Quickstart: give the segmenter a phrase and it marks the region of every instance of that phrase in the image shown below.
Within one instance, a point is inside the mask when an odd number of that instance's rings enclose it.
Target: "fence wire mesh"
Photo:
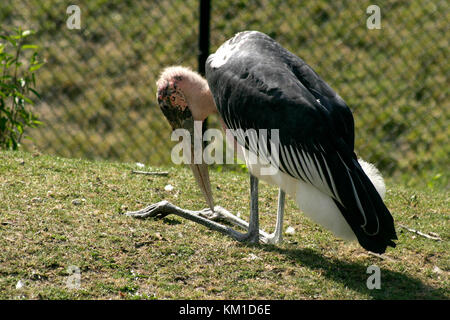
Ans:
[[[211,2],[211,53],[235,33],[245,30],[258,30],[268,34],[305,61],[342,96],[354,113],[356,129],[356,151],[361,157],[374,163],[386,174],[405,178],[409,181],[448,181],[449,127],[449,102],[448,23],[450,16],[448,1],[399,0],[361,1],[230,0]],[[181,64],[197,70],[199,9],[198,0],[105,1],[101,0],[79,1],[81,29],[69,29],[66,24],[69,15],[66,11],[69,4],[63,1],[48,0],[4,1],[0,4],[0,21],[5,30],[19,26],[36,30],[33,41],[41,46],[41,53],[47,62],[39,72],[37,82],[41,98],[34,107],[44,126],[28,131],[33,141],[24,143],[25,149],[38,148],[41,152],[69,157],[137,161],[155,165],[170,164],[171,129],[163,118],[155,99],[155,82],[162,67]],[[368,29],[367,21],[371,15],[366,9],[375,3],[380,9],[380,29]]]

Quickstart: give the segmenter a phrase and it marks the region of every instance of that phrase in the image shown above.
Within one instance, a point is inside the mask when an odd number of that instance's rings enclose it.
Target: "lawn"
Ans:
[[[398,245],[381,257],[370,254],[357,244],[341,241],[302,215],[290,198],[287,202],[285,228],[292,227],[296,232],[284,235],[285,240],[281,245],[243,244],[179,217],[171,216],[158,220],[137,220],[121,214],[165,199],[183,208],[200,209],[206,205],[190,171],[184,167],[152,167],[138,168],[136,164],[59,158],[35,153],[0,151],[0,299],[449,299],[449,225],[448,192],[428,187],[404,187],[387,178],[387,203],[397,223]],[[247,219],[249,210],[248,177],[246,173],[227,170],[212,170],[211,177],[216,203]],[[275,222],[277,191],[272,186],[260,184],[261,227],[271,233]],[[374,265],[381,269],[381,288],[369,290],[366,284],[368,277],[367,268]],[[132,174],[133,169],[152,171],[168,171],[168,176],[148,176]],[[442,240],[434,240],[409,231],[400,225],[417,230]],[[79,286],[68,286],[75,275],[79,276]],[[170,192],[165,189],[167,184],[174,186]],[[79,270],[73,275],[70,270]]]

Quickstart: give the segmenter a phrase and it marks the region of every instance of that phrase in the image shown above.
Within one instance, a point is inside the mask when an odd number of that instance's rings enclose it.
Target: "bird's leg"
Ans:
[[[259,223],[258,200],[258,182],[259,184],[258,178],[250,174],[250,214],[247,233],[243,235],[243,241],[248,241],[252,243],[259,243],[259,236],[260,232],[259,227]]]
[[[271,234],[267,234],[267,233],[261,230],[260,229],[259,238],[263,243],[273,244],[277,244],[282,242],[283,219],[284,218],[285,192],[280,188],[279,190],[278,199],[277,218],[275,227],[275,231]],[[208,214],[207,218],[214,220],[219,219],[229,222],[246,230],[250,229],[249,228],[249,223],[232,214],[223,208],[216,205],[214,215],[211,215],[210,212],[204,212]],[[200,212],[200,215],[203,215],[203,212]]]
[[[275,230],[271,235],[259,229],[258,194],[258,179],[251,175],[250,178],[250,193],[251,197],[250,210],[250,216],[249,223],[239,218],[220,206],[216,206],[213,213],[209,208],[199,211],[195,211],[183,209],[176,206],[165,200],[151,205],[143,209],[126,213],[124,214],[136,218],[146,218],[150,217],[161,218],[169,214],[174,214],[184,218],[203,225],[211,229],[230,236],[235,239],[241,242],[250,242],[257,243],[259,239],[262,243],[276,244],[282,242],[282,231],[284,210],[285,198],[285,192],[279,189],[277,216]],[[246,233],[240,233],[227,226],[221,224],[214,221],[220,219],[227,221],[246,230]]]
[[[223,208],[216,206],[214,214],[209,208],[199,211],[193,211],[180,208],[165,200],[151,205],[138,211],[126,212],[125,215],[137,218],[146,218],[150,217],[161,218],[170,214],[174,214],[184,218],[203,225],[211,229],[230,236],[234,239],[243,242],[252,242],[256,243],[260,240],[266,243],[269,235],[263,231],[259,229],[258,200],[258,179],[251,175],[250,180],[251,189],[250,222],[248,223],[232,214]],[[229,227],[213,221],[218,218],[221,218],[247,230],[247,232],[243,233],[236,231]]]
[[[274,244],[281,243],[282,241],[282,235],[283,223],[284,213],[285,197],[285,193],[280,187],[279,192],[278,198],[277,217],[275,231],[267,237],[267,243]]]
[[[259,180],[254,176],[250,174],[250,215],[248,223],[234,215],[230,213],[226,210],[220,207],[215,206],[215,212],[216,216],[208,217],[213,219],[217,218],[222,219],[247,230],[245,234],[240,233],[236,239],[239,241],[244,242],[258,243],[260,239],[263,243],[268,243],[267,239],[271,236],[259,229],[259,222],[258,199],[258,186]]]
[[[125,215],[130,216],[136,218],[149,218],[147,217],[161,218],[166,216],[170,214],[174,214],[184,218],[203,225],[213,230],[218,231],[222,233],[230,236],[235,239],[239,240],[241,238],[242,234],[236,231],[229,227],[208,219],[201,216],[200,213],[205,213],[211,209],[205,209],[201,211],[193,211],[180,208],[174,205],[167,201],[164,200],[157,203],[151,205],[143,209],[136,211],[126,212]]]
[[[280,188],[278,192],[278,197],[277,220],[275,226],[275,230],[273,233],[269,234],[261,230],[259,238],[263,243],[275,244],[283,242],[283,229],[284,207],[286,193]],[[249,223],[237,217],[221,207],[217,206],[214,209],[216,216],[211,218],[222,219],[242,228],[248,231],[249,227]]]
[[[174,214],[183,218],[193,221],[211,229],[222,233],[228,235],[234,239],[243,242],[251,242],[256,243],[260,240],[266,243],[269,236],[266,232],[259,230],[258,199],[258,178],[250,175],[250,222],[248,223],[232,214],[223,208],[216,206],[213,213],[210,208],[199,211],[186,210],[178,207],[165,200],[151,205],[141,210],[126,212],[125,215],[142,219],[152,217],[157,218],[161,218],[170,214]],[[213,221],[218,218],[221,218],[247,230],[247,232],[243,233],[236,231],[229,227]]]
[[[247,234],[251,242],[259,242],[259,222],[258,199],[258,186],[259,182],[258,178],[257,178],[250,174],[250,192],[251,198],[250,209],[249,226]]]

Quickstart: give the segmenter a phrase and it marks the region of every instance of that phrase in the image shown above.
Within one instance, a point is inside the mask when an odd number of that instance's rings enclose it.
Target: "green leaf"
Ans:
[[[13,59],[6,59],[8,60],[6,64],[6,68],[9,68],[12,64],[16,62],[18,60],[15,58],[11,58]]]
[[[14,96],[24,99],[25,99],[25,96],[21,93],[17,91],[15,93],[14,91]]]
[[[17,125],[16,123],[16,127],[20,134],[23,134],[23,129],[22,124],[18,123]]]
[[[17,98],[18,97],[28,103],[33,105],[34,103],[34,102],[19,92],[15,92],[14,94]]]
[[[41,68],[44,64],[45,63],[40,63],[30,66],[29,71],[32,72],[33,72]]]
[[[41,97],[39,93],[35,90],[31,88],[28,89],[34,94],[40,99],[41,99]]]
[[[33,45],[29,44],[31,45],[24,45],[23,44],[22,49],[26,50],[29,49],[39,49],[39,46],[37,45]]]
[[[32,128],[37,128],[39,126],[43,125],[43,122],[36,120],[34,120],[28,125]]]
[[[0,87],[1,86],[10,90],[18,89],[18,88],[15,84],[11,83],[0,83]]]
[[[10,37],[10,38],[15,39],[21,39],[33,34],[35,32],[31,30],[27,30],[21,31],[20,29],[16,31],[18,33],[15,35]]]
[[[3,59],[2,57],[2,61],[6,61],[8,59],[4,57],[8,57],[12,58],[13,56],[12,54],[5,52],[3,52],[2,55]]]

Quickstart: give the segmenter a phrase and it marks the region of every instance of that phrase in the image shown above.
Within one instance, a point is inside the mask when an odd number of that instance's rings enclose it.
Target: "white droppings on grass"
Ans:
[[[244,260],[249,261],[260,260],[263,258],[261,258],[256,255],[252,253],[250,253],[249,256],[244,259]]]
[[[295,229],[293,227],[289,226],[286,230],[285,233],[291,235],[295,234]]]
[[[434,266],[433,271],[434,273],[439,274],[443,274],[443,272],[438,266]]]
[[[165,186],[164,189],[164,190],[169,192],[173,190],[175,188],[171,185],[169,184]]]
[[[22,280],[19,280],[16,285],[15,287],[16,289],[20,289],[24,287],[25,284],[24,283]]]

